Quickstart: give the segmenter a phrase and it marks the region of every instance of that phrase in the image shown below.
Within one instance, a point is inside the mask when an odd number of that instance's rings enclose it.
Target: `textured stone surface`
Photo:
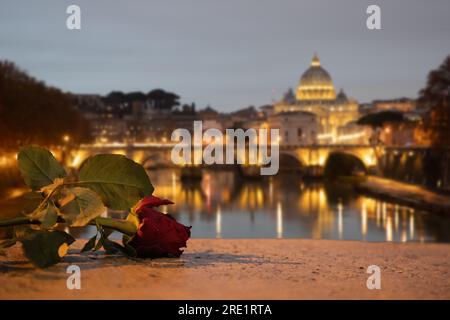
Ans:
[[[62,263],[45,270],[35,269],[24,259],[19,244],[5,251],[0,258],[0,299],[20,298],[37,299],[108,299],[112,298],[137,299],[232,299],[309,299],[313,298],[336,299],[378,299],[441,298],[450,299],[450,245],[410,243],[403,244],[316,240],[230,240],[196,239],[189,241],[187,251],[178,259],[134,260],[123,257],[106,256],[102,252],[79,255],[77,248],[83,247],[83,241],[76,242]],[[366,289],[367,267],[373,264],[380,266],[382,271],[382,290],[370,290]],[[67,290],[66,285],[66,267],[72,263],[81,267],[81,290]]]

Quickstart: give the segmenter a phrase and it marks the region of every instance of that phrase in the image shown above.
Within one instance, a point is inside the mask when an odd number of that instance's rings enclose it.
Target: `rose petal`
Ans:
[[[151,207],[141,207],[138,213],[138,215],[140,222],[137,232],[129,244],[135,248],[137,253],[138,257],[147,258],[169,257],[173,256],[178,257],[184,252],[180,249],[186,247],[186,243],[190,236],[190,228],[181,224],[173,217],[155,210]]]

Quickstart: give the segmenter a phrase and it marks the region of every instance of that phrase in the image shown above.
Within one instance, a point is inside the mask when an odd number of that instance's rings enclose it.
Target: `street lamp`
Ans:
[[[67,163],[66,158],[67,158],[67,154],[68,150],[67,150],[69,142],[70,142],[70,136],[68,134],[64,134],[66,135],[63,135],[62,139],[64,143],[64,145],[62,149],[61,160],[63,164],[65,164]]]
[[[63,136],[62,139],[65,143],[68,143],[70,140],[70,136],[66,134],[66,135]]]

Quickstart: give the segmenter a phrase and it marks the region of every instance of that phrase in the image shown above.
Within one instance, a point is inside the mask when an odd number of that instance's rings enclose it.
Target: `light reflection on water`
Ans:
[[[154,195],[173,200],[175,205],[163,206],[158,209],[171,214],[184,224],[192,226],[192,238],[298,238],[404,242],[411,241],[427,241],[450,242],[450,219],[416,211],[410,208],[377,200],[357,193],[349,186],[339,184],[307,183],[294,175],[280,175],[259,180],[241,180],[233,172],[205,170],[201,182],[181,182],[178,171],[172,169],[149,171],[151,180],[155,187]]]

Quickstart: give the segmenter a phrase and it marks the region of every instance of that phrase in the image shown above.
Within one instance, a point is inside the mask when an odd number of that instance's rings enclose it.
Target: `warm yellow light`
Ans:
[[[365,136],[365,132],[363,131],[360,132],[351,134],[343,135],[338,136],[336,140],[339,141],[344,141],[356,139],[360,138],[364,136]]]
[[[342,239],[343,233],[343,207],[342,203],[339,203],[338,206],[338,229],[339,239]]]
[[[221,210],[220,205],[217,209],[216,214],[216,238],[221,238],[222,234],[222,225]]]
[[[277,238],[282,238],[283,236],[283,212],[282,207],[280,202],[277,202],[276,217],[276,224]]]
[[[126,153],[127,155],[126,150],[118,149],[120,150],[114,150],[110,153],[120,155],[126,155]]]
[[[371,166],[375,165],[376,160],[375,159],[373,156],[374,155],[365,155],[364,157],[364,161],[366,165]]]
[[[366,236],[367,232],[367,210],[366,199],[364,199],[362,205],[362,212],[361,217],[362,215],[361,224],[361,232],[364,237]]]
[[[5,167],[11,165],[11,163],[15,160],[12,158],[10,158],[6,156],[1,156],[0,159],[0,167],[4,166]]]
[[[410,238],[412,239],[414,238],[415,224],[414,214],[412,213],[410,213],[409,222],[409,230]]]
[[[326,159],[325,155],[321,155],[319,158],[319,162],[318,164],[322,166],[325,164]]]
[[[388,215],[386,222],[386,241],[390,242],[393,241],[393,235],[392,218],[389,216]]]
[[[82,157],[80,156],[82,155],[78,154],[73,158],[73,161],[71,163],[71,167],[78,167],[81,162]]]
[[[8,196],[10,198],[14,198],[18,197],[22,195],[26,192],[26,190],[22,188],[14,188],[10,190],[9,189]]]

